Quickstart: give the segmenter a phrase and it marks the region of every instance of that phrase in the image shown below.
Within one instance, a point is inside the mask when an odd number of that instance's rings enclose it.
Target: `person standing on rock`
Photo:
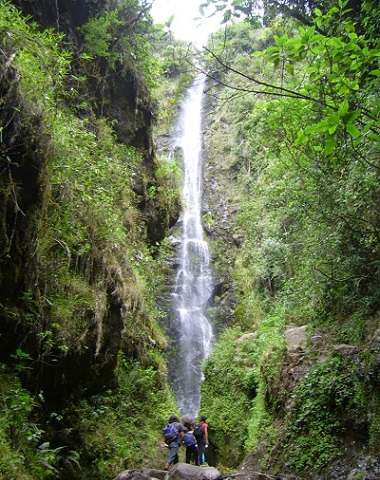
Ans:
[[[200,465],[199,462],[198,447],[196,438],[194,436],[192,428],[189,431],[185,426],[185,433],[183,439],[183,443],[185,444],[186,448],[186,464],[190,464],[193,459],[195,465],[198,466]]]
[[[209,446],[208,439],[208,425],[206,422],[206,417],[202,416],[199,422],[195,424],[193,429],[193,433],[197,441],[198,447],[199,465],[203,465],[201,464],[204,463],[204,450]]]
[[[184,436],[184,426],[180,423],[178,418],[174,415],[169,417],[169,422],[167,426],[163,428],[164,441],[170,449],[170,453],[165,466],[165,470],[168,470],[171,464],[175,464],[179,462],[178,451]]]

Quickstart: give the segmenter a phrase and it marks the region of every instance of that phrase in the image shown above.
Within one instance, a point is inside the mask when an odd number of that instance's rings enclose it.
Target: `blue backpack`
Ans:
[[[197,445],[197,442],[192,432],[189,432],[185,434],[183,438],[183,443],[184,441],[185,446],[189,447]]]
[[[163,430],[163,435],[166,442],[170,442],[178,439],[178,437],[179,433],[177,427],[173,424],[175,423],[170,423],[164,427]]]

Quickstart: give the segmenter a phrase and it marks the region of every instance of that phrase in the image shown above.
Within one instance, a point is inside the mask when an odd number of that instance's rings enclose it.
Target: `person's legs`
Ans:
[[[198,466],[200,465],[199,462],[198,450],[197,446],[196,446],[192,447],[192,449],[193,459],[196,466]]]
[[[178,463],[178,452],[179,446],[180,446],[178,442],[172,442],[169,444],[170,452],[169,457],[165,465],[165,470],[167,470],[172,463]]]
[[[204,439],[198,439],[198,457],[199,465],[201,465],[203,461],[203,453],[205,445],[205,443]]]

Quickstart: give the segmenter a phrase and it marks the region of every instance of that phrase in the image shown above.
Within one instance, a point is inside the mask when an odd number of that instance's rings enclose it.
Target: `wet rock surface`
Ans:
[[[170,468],[168,471],[145,468],[138,470],[127,470],[122,472],[112,480],[150,480],[154,479],[163,480],[247,480],[268,479],[266,480],[301,480],[301,478],[291,475],[274,475],[262,473],[254,470],[247,464],[239,471],[227,475],[223,474],[216,468],[208,466],[202,466],[200,467],[184,463],[178,463]]]
[[[120,473],[114,480],[147,480],[151,479],[166,480],[184,480],[188,479],[193,480],[220,480],[224,478],[222,474],[215,467],[204,466],[200,467],[184,463],[178,463],[170,468],[169,471],[144,468],[140,471],[136,470],[127,470]]]

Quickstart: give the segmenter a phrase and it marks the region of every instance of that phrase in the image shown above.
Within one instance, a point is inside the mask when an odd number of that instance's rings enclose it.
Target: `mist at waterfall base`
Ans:
[[[169,360],[169,376],[181,415],[194,418],[198,415],[200,404],[200,386],[202,379],[202,364],[211,351],[212,327],[205,313],[206,307],[213,291],[213,283],[208,245],[204,238],[201,219],[202,177],[202,113],[205,78],[199,75],[188,90],[182,107],[175,140],[175,146],[181,148],[183,160],[183,210],[177,226],[181,228],[181,237],[179,242],[178,263],[176,274],[176,281],[172,295],[172,308],[170,314],[170,322],[172,326],[172,354]]]

